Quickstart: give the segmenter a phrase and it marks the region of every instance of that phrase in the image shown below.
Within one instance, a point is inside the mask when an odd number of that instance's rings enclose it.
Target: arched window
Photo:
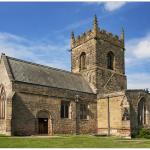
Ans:
[[[6,99],[5,90],[2,84],[0,86],[0,119],[5,119],[5,101]]]
[[[143,98],[139,101],[138,106],[138,122],[139,126],[144,126],[142,125],[146,124],[146,108],[145,99]]]
[[[86,53],[84,52],[82,52],[80,56],[80,68],[81,70],[86,69]]]
[[[107,69],[109,69],[113,70],[114,68],[114,54],[111,52],[110,51],[107,55]]]

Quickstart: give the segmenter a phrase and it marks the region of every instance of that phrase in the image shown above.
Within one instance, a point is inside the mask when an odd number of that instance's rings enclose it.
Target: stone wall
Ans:
[[[118,92],[123,90],[127,88],[126,85],[125,67],[124,62],[124,50],[123,48],[116,45],[114,44],[116,43],[111,43],[106,39],[108,38],[103,39],[102,40],[100,36],[98,39],[97,37],[96,50],[96,62],[97,68],[96,75],[97,81],[96,79],[97,87],[98,91],[99,89],[99,93],[107,93]],[[107,69],[107,54],[111,51],[114,55],[114,68],[113,70]]]
[[[116,36],[103,30],[97,29],[95,32],[94,29],[93,29],[76,38],[72,37],[71,42],[71,49],[72,47],[71,54],[72,68],[72,72],[77,73],[81,73],[83,76],[89,83],[91,87],[95,93],[105,93],[118,92],[127,89],[127,83],[125,73],[124,50],[125,52],[123,41]],[[107,69],[107,54],[111,51],[114,55],[114,68],[113,70],[109,69]],[[80,70],[80,56],[82,52],[86,52],[86,68],[82,70]]]
[[[76,126],[79,134],[89,133],[88,134],[96,133],[96,100],[96,96],[93,94],[71,91],[63,89],[59,89],[55,88],[45,87],[22,83],[15,83],[13,87],[14,88],[16,89],[16,93],[14,98],[13,101],[13,124],[12,122],[13,130],[13,134],[16,135],[33,135],[37,134],[37,127],[36,123],[37,119],[36,116],[39,111],[44,110],[48,111],[50,114],[52,119],[53,133],[54,134],[72,134],[76,133]],[[76,110],[75,95],[78,94],[79,96],[79,100],[78,105],[82,102],[87,103],[89,106],[89,116],[88,120],[80,120],[79,118],[77,127],[76,124]],[[62,100],[69,101],[70,103],[70,113],[69,118],[61,118],[60,116],[61,102]],[[79,109],[78,111],[78,116],[79,114]]]
[[[97,80],[96,84],[97,82],[98,93],[106,93],[119,92],[125,89],[126,89],[126,76],[125,76],[121,74],[116,73],[115,71],[101,68],[99,68],[98,70],[97,68],[96,74]]]
[[[138,121],[138,104],[139,102],[143,97],[146,101],[146,124],[142,127],[150,128],[150,94],[148,93],[144,90],[127,90],[126,93],[126,95],[130,104],[131,122],[131,127],[132,133],[133,135],[138,133],[140,126],[139,128]]]
[[[11,77],[12,79],[10,72],[7,60],[6,60],[5,56],[2,55],[1,57],[0,68],[0,85],[1,83],[4,87],[6,95],[6,101],[5,105],[6,103],[5,112],[5,119],[0,119],[0,134],[5,134],[10,135],[11,133],[11,124],[12,102],[12,98],[13,94],[12,89],[12,84],[10,80]]]
[[[113,59],[115,59],[114,66],[114,71],[117,73],[123,74],[125,73],[124,60],[124,48],[119,46],[114,43],[110,43],[107,39],[108,38],[104,39],[103,39],[99,36],[97,39],[96,45],[96,49],[97,65],[98,67],[107,68],[107,55],[109,51],[113,52],[115,58]]]
[[[92,39],[88,40],[84,43],[83,43],[79,46],[72,49],[71,54],[71,63],[72,69],[71,67],[72,72],[77,73],[79,73],[80,72],[83,76],[89,83],[91,87],[93,90],[94,92],[96,89],[96,73],[95,69],[96,65],[95,67],[96,61],[96,50],[95,52],[96,46],[96,41],[93,37]],[[80,70],[80,56],[82,52],[85,52],[86,54],[86,69],[82,70]]]
[[[104,97],[99,98],[97,106],[98,120],[98,134],[103,135],[108,135],[108,132],[110,128],[110,135],[122,136],[129,137],[130,137],[130,120],[127,119],[123,120],[124,108],[129,108],[129,105],[125,96],[123,93],[119,94],[109,95]],[[109,96],[109,98],[107,97]]]

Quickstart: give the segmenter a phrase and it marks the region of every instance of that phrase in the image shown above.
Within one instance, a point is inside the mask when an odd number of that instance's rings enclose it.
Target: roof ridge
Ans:
[[[29,61],[16,58],[8,56],[6,56],[7,58],[18,61],[22,62],[33,65],[38,66],[45,68],[54,70],[62,72],[71,73],[69,74],[81,76],[80,74],[74,73],[66,70],[60,69],[53,67],[45,65],[40,64],[33,62]]]
[[[128,89],[125,91],[144,91],[146,89]]]
[[[39,64],[31,62],[24,60],[19,59],[4,55],[10,64],[11,69],[12,67],[12,72],[16,81],[20,81],[28,83],[36,84],[45,86],[49,86],[67,89],[80,91],[88,93],[93,93],[92,89],[91,88],[88,83],[81,74],[77,73],[70,72],[68,71],[55,68]]]
[[[27,84],[37,85],[46,87],[55,88],[61,89],[74,91],[79,92],[92,94],[96,94],[94,93],[93,93],[92,89],[91,92],[85,92],[80,90],[76,90],[64,88],[51,86],[45,85],[34,83],[27,82],[16,80],[14,81],[17,82],[21,82]]]

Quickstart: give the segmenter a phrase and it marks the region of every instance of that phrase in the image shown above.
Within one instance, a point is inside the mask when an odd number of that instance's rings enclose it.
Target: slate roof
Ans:
[[[15,81],[19,81],[29,83],[52,87],[61,88],[78,91],[90,93],[93,93],[87,81],[79,74],[71,73],[71,72],[58,69],[42,65],[37,64],[10,57],[6,56],[11,72],[13,77]]]

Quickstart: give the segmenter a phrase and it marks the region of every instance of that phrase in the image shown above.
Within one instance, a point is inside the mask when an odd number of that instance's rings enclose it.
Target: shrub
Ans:
[[[150,138],[150,129],[142,128],[139,130],[139,134],[138,137],[143,138]]]

